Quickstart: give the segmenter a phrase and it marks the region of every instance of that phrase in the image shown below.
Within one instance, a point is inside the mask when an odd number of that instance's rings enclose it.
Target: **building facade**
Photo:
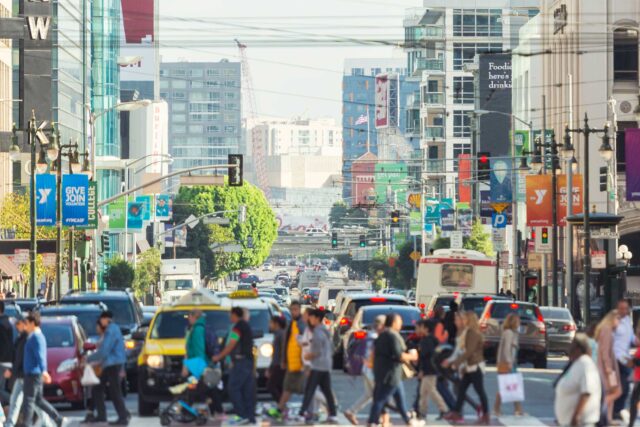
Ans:
[[[12,70],[12,39],[0,39],[0,135],[7,134],[11,131],[13,111]],[[13,166],[6,150],[9,148],[0,144],[0,205],[6,195],[13,192]],[[0,18],[7,18],[12,16],[12,0],[0,0]]]
[[[222,60],[218,62],[163,62],[160,66],[160,97],[168,102],[169,108],[169,154],[173,155],[172,171],[207,165],[226,164],[228,154],[239,152],[241,133],[241,63]],[[170,185],[169,191],[176,191],[176,179]],[[203,171],[202,174],[211,174],[213,171]]]
[[[261,120],[259,124],[255,125],[251,131],[264,147],[265,156],[294,155],[337,156],[342,156],[342,128],[332,119],[295,119],[287,121],[280,119]]]

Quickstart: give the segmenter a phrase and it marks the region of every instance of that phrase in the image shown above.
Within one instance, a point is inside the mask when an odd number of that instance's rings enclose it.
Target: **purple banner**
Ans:
[[[625,129],[625,151],[626,173],[626,197],[628,201],[636,201],[640,200],[640,129]]]

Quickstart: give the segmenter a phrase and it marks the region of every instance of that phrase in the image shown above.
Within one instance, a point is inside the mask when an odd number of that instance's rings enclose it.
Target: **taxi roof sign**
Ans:
[[[215,292],[209,289],[205,288],[195,289],[191,291],[184,295],[172,304],[175,306],[186,305],[221,305],[221,298],[215,294]]]
[[[238,290],[240,291],[236,291],[229,293],[228,297],[232,299],[246,299],[250,298],[253,299],[257,298],[257,295],[251,290]]]

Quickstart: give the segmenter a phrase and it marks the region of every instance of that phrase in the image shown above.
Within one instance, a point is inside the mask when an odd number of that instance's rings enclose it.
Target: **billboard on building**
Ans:
[[[501,156],[506,156],[510,154],[510,135],[511,125],[509,116],[512,112],[511,107],[512,74],[511,55],[499,53],[479,54],[479,75],[478,79],[479,93],[478,103],[481,110],[501,112],[505,114],[487,113],[479,116],[479,151],[489,152],[492,157]]]
[[[375,124],[376,128],[383,128],[389,126],[389,79],[387,75],[379,75],[375,77],[375,96],[374,100],[375,104]]]
[[[168,153],[168,104],[164,101],[155,101],[151,105],[130,112],[129,124],[129,158],[142,158],[146,156],[150,156],[147,162],[137,164],[135,168],[139,173],[131,175],[137,178],[143,176],[144,173],[149,174],[157,174],[166,173],[167,169],[167,163],[162,161],[159,155]]]
[[[406,163],[377,163],[375,166],[375,183],[376,199],[378,203],[385,203],[389,204],[402,203],[406,200],[406,193],[407,189],[406,180],[408,173],[408,168]]]
[[[626,197],[627,201],[635,201],[640,200],[640,129],[625,129],[625,144],[626,174]]]
[[[138,60],[128,65],[121,65],[120,74],[121,81],[155,81],[158,67],[158,52],[155,34],[156,30],[157,10],[156,0],[121,0],[122,12],[122,35],[120,50],[120,57],[129,59],[138,58]]]

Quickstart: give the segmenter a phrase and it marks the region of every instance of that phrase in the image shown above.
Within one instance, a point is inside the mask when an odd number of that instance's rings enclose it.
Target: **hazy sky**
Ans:
[[[341,117],[341,83],[344,58],[404,57],[403,51],[395,46],[404,39],[402,23],[405,9],[420,5],[420,0],[323,0],[314,2],[305,0],[160,0],[160,39],[162,60],[218,61],[224,57],[232,61],[240,59],[234,40],[236,38],[248,45],[247,51],[253,82],[258,114],[285,117]]]

